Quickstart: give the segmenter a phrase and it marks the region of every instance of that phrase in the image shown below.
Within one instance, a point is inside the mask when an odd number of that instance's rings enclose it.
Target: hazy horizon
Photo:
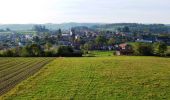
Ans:
[[[155,24],[170,24],[170,19],[169,21],[170,15],[170,5],[169,7],[170,1],[168,0],[115,0],[107,0],[103,1],[95,0],[11,0],[0,0],[0,24],[41,24],[50,23],[54,24],[67,23],[75,22],[76,23],[134,23]]]
[[[104,24],[102,25],[107,24],[123,24],[121,23],[126,24],[134,24],[132,23],[139,24],[147,24],[145,25],[149,24],[147,25],[154,24],[159,24],[170,25],[170,23],[144,23],[132,22],[134,23],[130,22],[121,22],[113,23],[115,22],[110,23],[98,22],[66,22],[56,23],[52,23],[48,22],[50,23],[0,23],[0,25],[25,25],[23,24],[27,25],[31,24],[30,25],[32,24],[33,25],[39,25],[43,24],[41,25],[46,24],[59,24],[57,25],[66,24]]]

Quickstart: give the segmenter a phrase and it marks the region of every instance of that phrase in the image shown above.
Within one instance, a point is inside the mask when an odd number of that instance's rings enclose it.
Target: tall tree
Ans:
[[[108,45],[112,45],[115,44],[115,39],[114,38],[110,38],[108,41]]]
[[[163,42],[159,42],[156,46],[156,53],[160,56],[165,56],[165,54],[167,50],[167,45]]]
[[[128,26],[126,26],[121,30],[124,32],[130,32],[130,30]]]
[[[102,46],[102,45],[106,44],[107,39],[104,37],[106,36],[100,35],[96,37],[95,41],[98,46]]]

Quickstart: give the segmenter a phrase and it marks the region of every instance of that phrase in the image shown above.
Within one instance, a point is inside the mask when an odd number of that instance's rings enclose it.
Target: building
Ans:
[[[132,55],[133,53],[133,49],[131,45],[124,43],[119,45],[118,44],[118,48],[116,48],[116,55]]]

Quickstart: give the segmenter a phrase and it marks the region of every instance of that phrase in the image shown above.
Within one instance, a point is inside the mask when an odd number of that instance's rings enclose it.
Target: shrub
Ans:
[[[47,57],[53,57],[57,56],[57,53],[53,50],[46,50],[48,51],[44,51],[44,56]]]
[[[152,44],[144,43],[138,43],[136,47],[135,54],[135,55],[148,56],[152,56],[154,53],[154,49]]]
[[[23,57],[27,57],[31,56],[31,53],[28,47],[26,46],[27,47],[23,47],[21,50],[20,56]]]
[[[59,56],[66,57],[78,57],[82,56],[82,52],[80,51],[74,51],[72,47],[70,46],[59,46],[57,52],[58,57]]]
[[[155,46],[155,54],[159,56],[166,56],[167,46],[164,42],[160,42],[158,43],[157,43],[153,46]]]
[[[12,51],[13,50],[4,50],[2,53],[3,57],[14,57],[14,55]]]
[[[79,50],[75,50],[72,55],[74,57],[82,57],[83,54],[82,51]]]
[[[55,57],[59,56],[66,57],[80,57],[84,54],[79,50],[72,50],[74,49],[70,46],[59,46],[57,50],[56,49],[44,50],[38,45],[37,44],[34,44],[20,48],[17,48],[11,49],[0,51],[0,56],[5,57]]]

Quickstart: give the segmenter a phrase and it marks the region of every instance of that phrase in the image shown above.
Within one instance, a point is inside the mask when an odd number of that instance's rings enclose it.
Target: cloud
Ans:
[[[169,5],[170,1],[168,0],[114,0],[0,0],[0,23],[46,23],[51,22],[49,23],[73,22],[141,22],[156,23],[154,22],[163,23],[170,23],[169,16],[170,18],[170,10],[169,12],[170,7]]]

